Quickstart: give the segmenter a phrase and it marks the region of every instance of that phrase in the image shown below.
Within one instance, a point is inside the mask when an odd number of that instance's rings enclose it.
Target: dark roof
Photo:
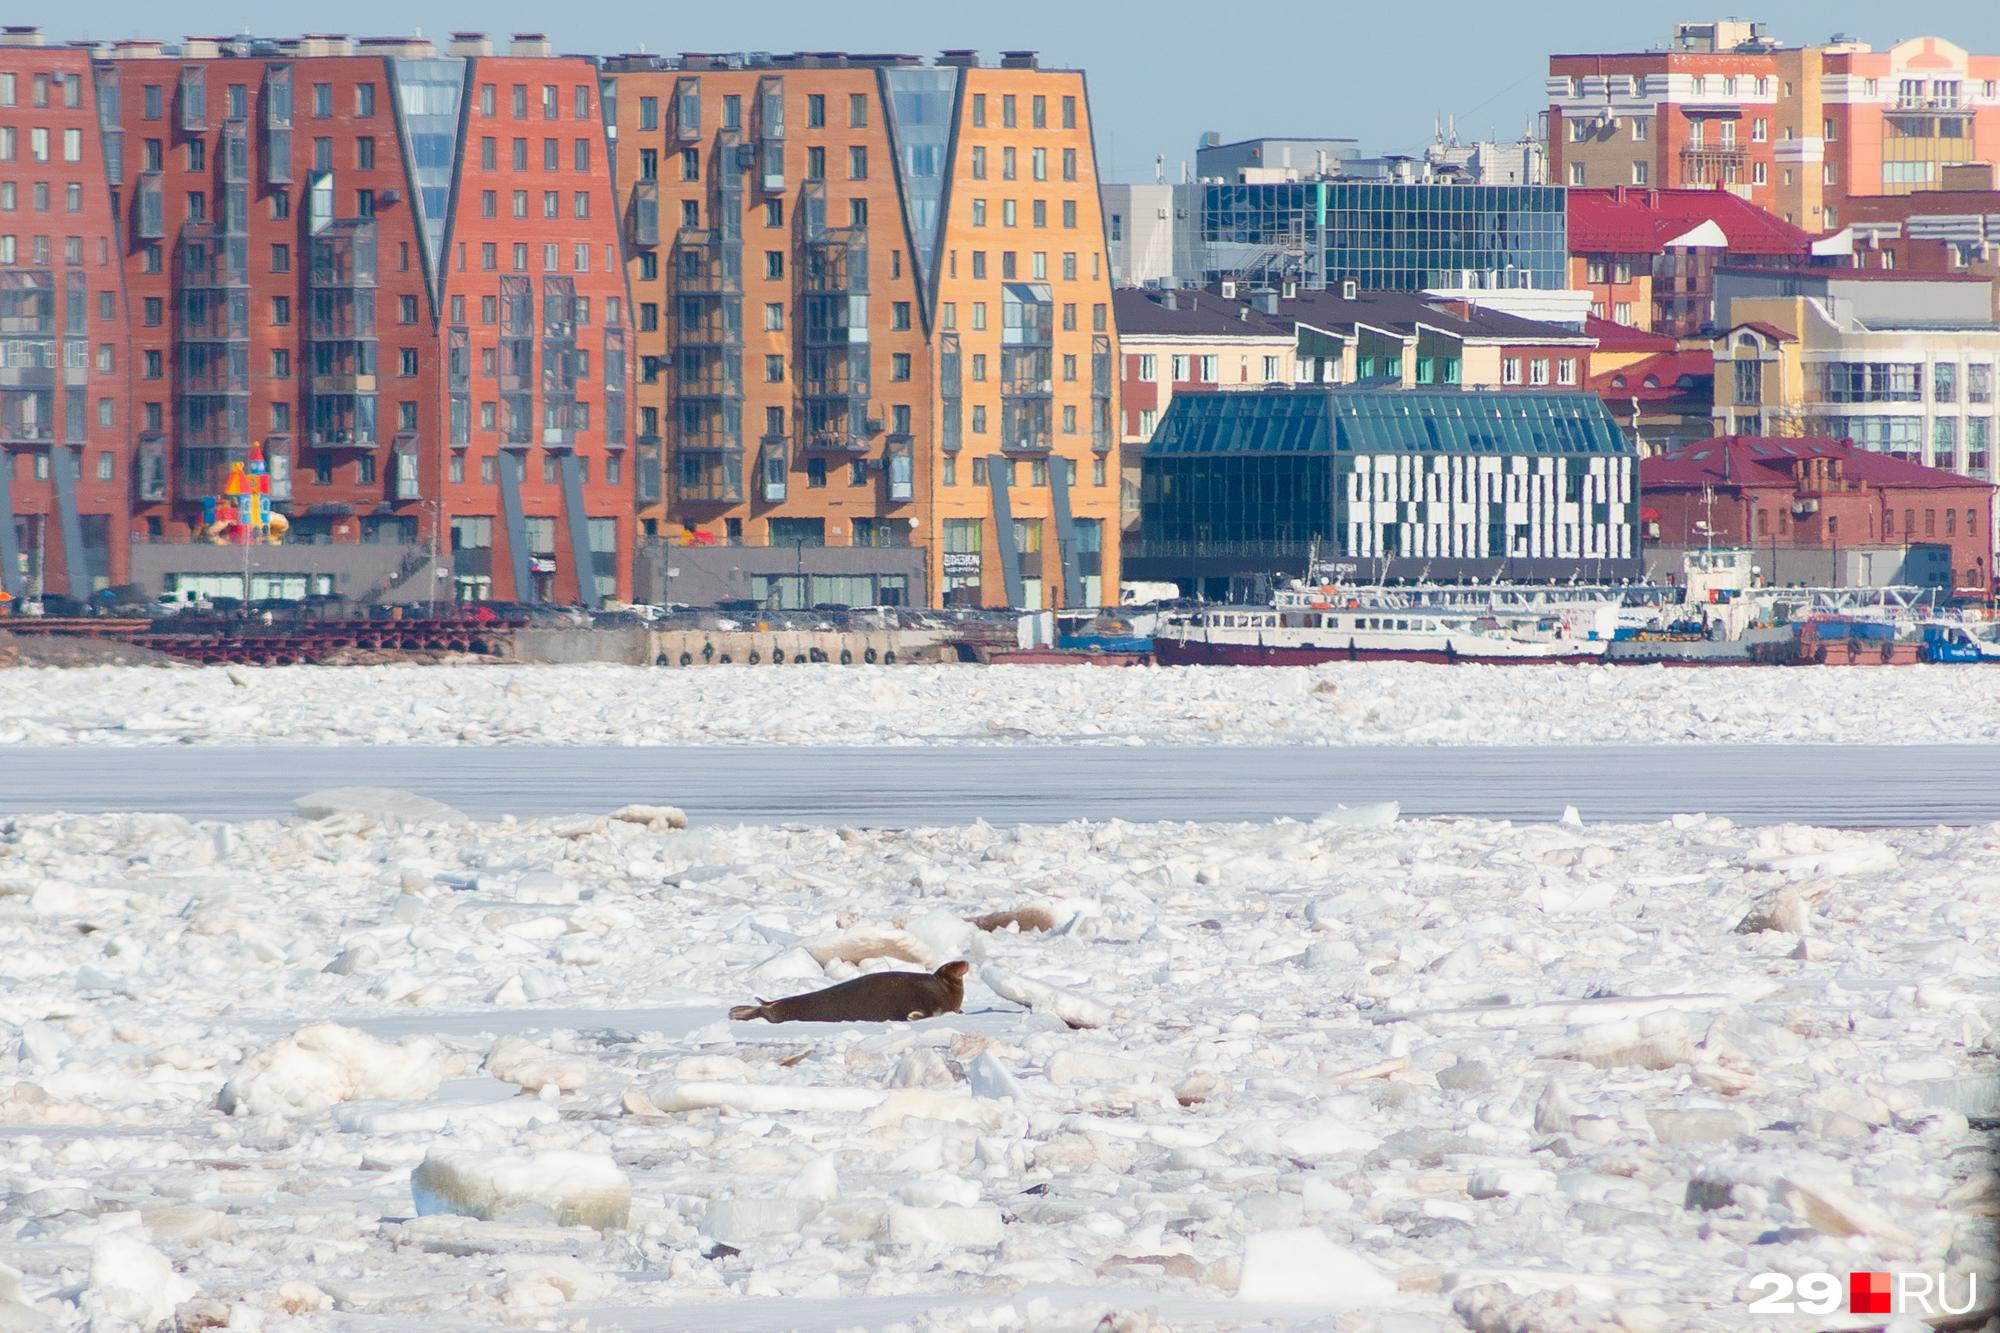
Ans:
[[[1113,307],[1116,325],[1121,337],[1169,336],[1248,337],[1291,337],[1294,331],[1293,321],[1268,317],[1245,301],[1226,300],[1214,292],[1199,290],[1156,291],[1148,289],[1128,288],[1113,291]]]
[[[1299,290],[1295,298],[1278,300],[1279,317],[1333,331],[1359,323],[1410,333],[1420,324],[1462,337],[1527,342],[1582,340],[1585,333],[1558,325],[1527,319],[1483,306],[1413,292],[1393,291],[1361,291],[1352,299],[1344,298],[1338,290]]]
[[[1526,343],[1558,341],[1581,342],[1588,335],[1573,329],[1523,318],[1460,300],[1399,291],[1362,291],[1350,300],[1335,290],[1299,289],[1294,297],[1275,297],[1275,314],[1264,313],[1271,294],[1223,297],[1218,287],[1170,291],[1130,288],[1114,291],[1114,310],[1120,337],[1171,336],[1290,336],[1299,323],[1338,333],[1358,323],[1402,334],[1413,333],[1419,324],[1460,337]]]
[[[1807,458],[1839,458],[1847,480],[1885,489],[1993,488],[1992,484],[1860,448],[1845,439],[1742,436],[1725,436],[1694,443],[1670,454],[1641,460],[1640,471],[1642,490],[1684,490],[1722,483],[1740,486],[1791,486],[1793,463]]]
[[[1612,420],[1601,399],[1590,393],[1447,391],[1303,387],[1257,391],[1185,391],[1176,393],[1147,450],[1149,455],[1218,455],[1369,453],[1485,453],[1497,455],[1631,455],[1633,447]]]
[[[1814,236],[1722,188],[1704,189],[1656,189],[1641,187],[1615,187],[1611,189],[1570,189],[1568,197],[1568,242],[1570,253],[1659,253],[1673,241],[1707,222],[1717,224],[1727,241],[1726,253],[1746,255],[1794,255],[1803,259],[1810,255]]]

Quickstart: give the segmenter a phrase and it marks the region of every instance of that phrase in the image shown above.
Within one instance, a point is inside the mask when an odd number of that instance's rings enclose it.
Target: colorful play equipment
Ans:
[[[289,520],[271,507],[269,474],[262,444],[251,444],[247,462],[232,462],[221,495],[203,498],[201,531],[214,543],[246,545],[259,541],[279,544],[289,531]]]

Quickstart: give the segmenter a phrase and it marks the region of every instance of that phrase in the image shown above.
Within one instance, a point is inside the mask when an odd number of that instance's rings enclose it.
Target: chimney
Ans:
[[[164,57],[164,45],[160,41],[148,39],[124,39],[114,42],[109,56],[114,59],[157,59]]]
[[[184,60],[212,60],[220,57],[222,42],[218,38],[189,36],[184,39],[181,55]]]
[[[1160,303],[1164,309],[1176,312],[1179,308],[1177,292],[1172,289],[1166,289],[1161,295]]]
[[[11,47],[37,47],[46,44],[40,27],[28,25],[8,25],[0,29],[0,46]]]
[[[534,58],[546,58],[552,56],[553,52],[551,42],[545,34],[536,32],[513,33],[508,53],[511,57]]]
[[[979,68],[981,59],[975,49],[943,49],[937,62],[941,66],[960,68]]]
[[[474,57],[491,56],[493,52],[493,44],[484,32],[473,31],[457,31],[452,33],[446,49],[448,55],[456,57]]]
[[[1038,52],[1031,50],[1012,50],[1001,52],[1001,68],[1008,69],[1034,70],[1038,68]]]
[[[1279,312],[1279,298],[1278,293],[1271,291],[1264,291],[1257,296],[1257,307],[1263,314],[1275,317]]]

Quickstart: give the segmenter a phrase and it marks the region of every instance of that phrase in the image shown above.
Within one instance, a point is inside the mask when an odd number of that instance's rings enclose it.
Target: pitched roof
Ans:
[[[1782,343],[1798,342],[1797,336],[1775,325],[1762,321],[1743,321],[1732,325],[1726,332],[1731,335],[1741,330],[1753,331],[1770,341]]]
[[[1793,463],[1806,458],[1839,458],[1847,480],[1885,489],[1992,488],[1992,484],[1853,446],[1850,441],[1819,437],[1795,438],[1746,436],[1725,436],[1694,443],[1672,453],[1640,461],[1641,490],[1692,489],[1721,482],[1739,486],[1791,486]]]
[[[1198,337],[1290,337],[1300,323],[1335,333],[1362,324],[1401,334],[1413,333],[1418,324],[1462,338],[1495,340],[1515,343],[1560,342],[1583,344],[1587,335],[1570,328],[1528,319],[1480,305],[1405,291],[1363,291],[1348,299],[1336,290],[1299,289],[1293,297],[1223,297],[1217,288],[1166,291],[1124,287],[1113,292],[1113,308],[1120,336],[1126,339],[1169,336]],[[1266,313],[1266,303],[1275,303],[1276,314]]]
[[[1638,329],[1594,315],[1586,316],[1584,331],[1586,335],[1597,338],[1599,352],[1659,352],[1674,350],[1677,341],[1671,336]]]
[[[1278,317],[1332,331],[1360,324],[1407,333],[1421,325],[1460,337],[1524,343],[1556,341],[1579,342],[1586,336],[1575,329],[1516,316],[1490,307],[1420,293],[1388,290],[1365,290],[1348,299],[1335,289],[1319,290],[1300,289],[1294,297],[1277,301]]]
[[[1268,317],[1247,302],[1223,298],[1213,292],[1198,290],[1158,291],[1126,287],[1113,292],[1113,306],[1116,326],[1122,339],[1170,336],[1220,338],[1290,338],[1295,330],[1293,320]]]
[[[1590,389],[1608,399],[1621,400],[1638,399],[1643,402],[1665,401],[1696,395],[1707,397],[1712,393],[1714,370],[1712,353],[1704,348],[1662,352],[1623,367],[1590,377]]]
[[[1726,253],[1737,255],[1793,255],[1804,259],[1811,255],[1814,236],[1724,189],[1659,189],[1616,187],[1609,189],[1571,189],[1568,193],[1568,241],[1570,253],[1659,253],[1686,235],[1708,226],[1722,233]]]

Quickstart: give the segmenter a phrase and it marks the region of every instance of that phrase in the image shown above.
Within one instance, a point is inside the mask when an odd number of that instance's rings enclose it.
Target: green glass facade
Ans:
[[[1178,579],[1302,572],[1309,547],[1317,539],[1323,556],[1376,562],[1377,575],[1390,578],[1624,578],[1638,575],[1636,455],[1597,397],[1580,393],[1309,389],[1177,394],[1141,463],[1141,540],[1127,552],[1133,577]]]

